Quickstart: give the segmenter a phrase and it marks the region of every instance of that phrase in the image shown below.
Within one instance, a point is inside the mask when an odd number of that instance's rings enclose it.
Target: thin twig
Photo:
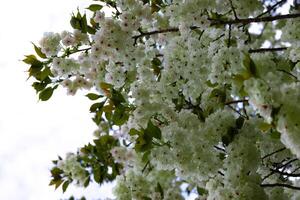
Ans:
[[[280,69],[276,70],[287,74],[288,75],[292,77],[297,81],[299,81],[297,77],[291,73],[286,71],[287,70]]]
[[[270,169],[271,171],[275,173],[280,173],[278,174],[290,177],[300,177],[300,176],[299,172],[298,174],[289,173],[285,172],[275,169]]]
[[[249,18],[230,20],[210,19],[209,19],[211,22],[210,26],[219,25],[224,25],[228,24],[229,25],[238,24],[242,24],[244,25],[252,23],[263,22],[267,22],[285,19],[289,19],[296,18],[300,17],[300,13],[295,13],[297,14],[290,14],[282,15],[270,16],[259,18]],[[151,31],[149,32],[142,32],[141,34],[133,36],[132,38],[136,40],[141,37],[148,36],[156,34],[164,33],[177,32],[179,31],[179,28],[175,27],[171,27],[171,28],[164,29]],[[200,27],[195,26],[191,26],[190,29],[195,30],[193,29],[197,29]]]
[[[276,173],[271,171],[269,174],[262,178],[262,181],[266,180],[266,179]]]
[[[216,145],[214,145],[214,149],[215,147],[216,149],[225,153],[226,153],[226,150]]]
[[[239,111],[234,108],[230,105],[228,104],[227,106],[233,110],[235,112],[245,119],[247,119],[247,117],[245,116]]]
[[[286,148],[284,147],[282,148],[281,148],[277,150],[262,157],[263,160],[266,158],[271,156],[282,151],[286,150]]]
[[[264,12],[257,16],[256,18],[259,18],[266,14],[267,14],[277,7],[278,6],[286,2],[288,0],[282,0],[278,2],[269,8]]]
[[[231,26],[233,25],[229,24],[229,28],[228,39],[227,47],[229,48],[231,44]]]
[[[235,19],[238,19],[238,17],[235,9],[233,5],[232,0],[229,0],[230,5],[232,10],[234,14]]]
[[[239,100],[236,100],[225,102],[225,105],[227,105],[239,103],[248,102],[248,99],[243,99]]]
[[[279,47],[277,48],[266,48],[252,49],[249,50],[249,53],[256,53],[267,52],[278,51],[282,51],[287,49],[287,47]]]
[[[252,23],[264,22],[268,22],[280,20],[287,19],[297,18],[300,17],[300,13],[293,13],[295,14],[290,14],[280,15],[270,16],[258,18],[246,18],[242,19],[228,20],[224,20],[208,19],[211,21],[211,25],[218,25],[235,24],[241,24],[246,25]]]

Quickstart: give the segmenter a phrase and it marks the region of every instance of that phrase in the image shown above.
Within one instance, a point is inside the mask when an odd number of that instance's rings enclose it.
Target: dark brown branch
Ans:
[[[292,77],[297,81],[299,81],[297,77],[291,73],[282,69],[280,69],[276,70],[287,74],[288,75]]]
[[[227,47],[229,48],[231,44],[231,31],[232,27],[230,23],[229,27],[228,40]]]
[[[215,147],[216,149],[225,153],[226,153],[226,150],[216,145],[214,145],[214,149]]]
[[[286,150],[286,148],[284,147],[282,148],[277,150],[262,157],[262,159],[264,159],[273,155],[282,151]]]
[[[293,173],[299,170],[300,168],[300,167],[298,167],[294,169],[291,173]]]
[[[284,166],[284,168],[290,164],[298,160],[299,159],[295,158],[291,160],[286,163],[281,165],[279,168],[283,168]],[[278,169],[278,168],[277,167],[277,169]]]
[[[270,173],[266,175],[266,176],[262,178],[262,181],[266,180],[266,179],[276,173],[274,172],[270,172]]]
[[[238,115],[244,118],[244,119],[248,119],[246,115],[245,117],[239,110],[237,110],[229,104],[227,104],[228,107],[238,114],[240,114]]]
[[[179,28],[167,28],[169,29],[153,30],[155,31],[145,32],[141,32],[140,35],[133,36],[132,38],[136,40],[139,38],[146,36],[148,36],[156,34],[164,33],[177,32],[179,31]],[[191,29],[195,29],[195,27],[193,28],[192,26]]]
[[[287,47],[280,47],[276,48],[266,48],[252,49],[249,50],[249,53],[257,53],[268,52],[283,51],[287,49]]]
[[[272,172],[277,173],[284,176],[293,177],[300,177],[300,174],[298,173],[296,174],[284,172],[276,169],[270,169]]]
[[[279,183],[275,183],[273,184],[262,184],[259,186],[264,187],[283,187],[296,190],[300,190],[300,187],[298,187],[286,184]]]
[[[264,22],[268,22],[280,20],[287,19],[297,18],[300,17],[300,13],[296,13],[294,14],[278,15],[274,16],[270,16],[258,18],[246,18],[242,19],[228,20],[220,20],[210,19],[211,21],[211,25],[218,25],[235,24],[241,24],[246,25],[252,23]]]
[[[240,100],[236,100],[225,102],[225,105],[227,105],[239,103],[248,102],[248,100],[246,99],[242,99]]]
[[[266,14],[270,13],[270,12],[278,6],[286,2],[288,0],[282,0],[278,2],[277,3],[270,7],[264,12],[257,16],[256,18],[259,18]]]
[[[236,11],[232,2],[232,0],[229,0],[230,5],[232,10],[234,14],[235,19],[237,20],[238,18]]]
[[[252,23],[263,22],[267,22],[285,19],[289,19],[296,18],[300,17],[300,13],[295,13],[297,14],[290,14],[282,15],[270,16],[258,18],[249,18],[230,20],[223,20],[209,19],[211,22],[211,26],[218,25],[228,25],[239,24],[246,25]],[[142,32],[138,35],[136,35],[132,37],[135,41],[139,38],[146,36],[163,33],[178,32],[179,30],[180,29],[176,27],[172,27],[167,29],[156,30],[148,32]],[[191,30],[200,28],[192,25]]]

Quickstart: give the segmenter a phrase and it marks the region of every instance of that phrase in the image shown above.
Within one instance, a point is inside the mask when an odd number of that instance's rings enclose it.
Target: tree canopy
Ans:
[[[125,200],[168,200],[183,199],[193,193],[198,195],[197,200],[273,200],[300,199],[300,60],[300,1],[273,0],[96,0],[87,8],[74,12],[69,20],[74,32],[65,31],[61,33],[47,32],[38,43],[34,44],[35,55],[27,55],[23,61],[30,66],[28,72],[40,101],[48,101],[57,87],[65,87],[68,95],[75,95],[77,90],[84,90],[91,103],[90,111],[97,128],[94,133],[95,139],[77,151],[68,154],[53,161],[50,184],[65,191],[71,183],[87,188],[90,182],[101,184],[105,182],[116,181],[114,192],[116,199]]]

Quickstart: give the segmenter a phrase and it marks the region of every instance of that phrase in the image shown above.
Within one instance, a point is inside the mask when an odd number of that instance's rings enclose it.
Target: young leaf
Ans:
[[[24,56],[27,57],[21,61],[25,62],[27,64],[31,64],[35,62],[36,61],[37,61],[36,57],[33,55],[28,55]]]
[[[141,133],[141,132],[133,128],[131,130],[130,128],[129,135],[133,136],[134,135],[140,135]]]
[[[161,198],[163,199],[164,197],[164,192],[162,187],[158,181],[156,188],[155,186],[155,191],[159,193],[160,193]]]
[[[85,96],[87,97],[91,100],[96,100],[104,96],[92,93],[89,93]]]
[[[62,186],[63,193],[66,191],[70,183],[69,181],[65,181]]]
[[[103,107],[104,103],[105,102],[101,102],[97,103],[92,104],[91,108],[90,106],[90,112],[96,112],[96,111],[101,109]]]
[[[250,56],[249,54],[244,54],[244,58],[243,63],[244,67],[248,70],[247,71],[251,76],[256,77],[257,77],[257,71],[256,66],[254,62]]]
[[[154,126],[151,120],[149,120],[148,123],[147,128],[145,130],[145,134],[146,134],[158,139],[161,139],[161,131],[158,127]]]
[[[87,8],[85,8],[93,12],[95,12],[102,9],[103,6],[98,4],[92,4]]]
[[[129,116],[127,112],[126,111],[126,107],[122,106],[122,104],[121,104],[117,106],[112,117],[112,120],[114,124],[120,126],[125,123],[128,119]]]
[[[197,191],[199,195],[207,194],[209,192],[205,189],[200,187],[197,187]]]
[[[117,106],[122,103],[126,101],[125,100],[123,96],[120,91],[118,91],[114,89],[112,89],[112,94],[110,95],[112,95],[111,99],[113,102],[115,106]]]
[[[53,93],[54,89],[55,88],[49,87],[41,91],[39,95],[39,99],[42,101],[46,101],[50,99]]]
[[[47,57],[41,50],[41,48],[36,46],[34,43],[32,43],[34,47],[36,54],[41,58],[46,59]]]

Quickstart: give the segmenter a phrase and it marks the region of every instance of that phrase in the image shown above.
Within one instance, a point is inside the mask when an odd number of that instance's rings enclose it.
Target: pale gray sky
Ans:
[[[72,96],[67,96],[63,89],[56,92],[51,100],[47,102],[39,102],[36,94],[31,86],[32,80],[26,81],[27,77],[26,71],[28,67],[20,61],[25,54],[33,53],[31,42],[36,42],[48,31],[60,32],[64,30],[70,30],[69,22],[72,11],[76,11],[77,7],[83,8],[93,1],[85,0],[44,0],[8,1],[0,0],[1,5],[0,10],[0,90],[1,94],[0,99],[0,199],[15,200],[51,200],[68,197],[71,193],[80,194],[87,194],[88,199],[102,198],[106,196],[111,196],[110,187],[103,187],[101,190],[95,185],[85,191],[71,187],[69,193],[63,196],[61,190],[54,191],[54,187],[49,187],[50,174],[51,160],[56,159],[58,154],[63,155],[70,151],[76,151],[78,147],[88,143],[93,139],[92,134],[95,128],[89,113],[89,107],[90,103],[87,98],[82,95]]]

